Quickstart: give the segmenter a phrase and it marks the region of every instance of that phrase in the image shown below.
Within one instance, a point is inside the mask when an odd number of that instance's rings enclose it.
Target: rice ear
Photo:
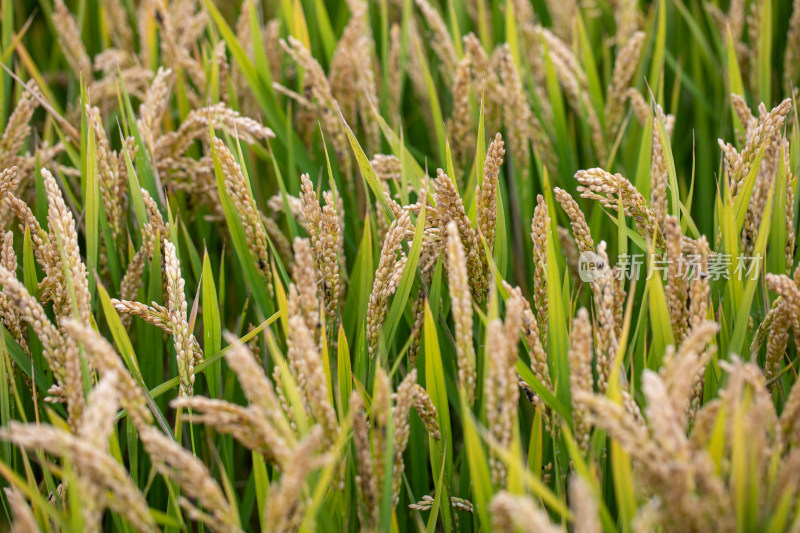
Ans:
[[[593,351],[592,346],[592,332],[588,313],[585,308],[581,308],[573,323],[571,335],[571,346],[569,351],[570,373],[570,385],[573,401],[573,419],[575,438],[582,451],[586,453],[588,449],[591,427],[588,421],[588,411],[581,399],[593,392],[592,362]]]
[[[395,292],[406,263],[407,259],[401,248],[401,243],[405,238],[406,232],[410,227],[410,220],[408,214],[404,213],[401,217],[392,222],[382,248],[378,266],[368,304],[366,328],[368,345],[370,355],[373,359],[377,349],[383,320],[387,311],[388,298]]]
[[[147,399],[144,392],[125,367],[121,358],[110,344],[97,332],[91,328],[87,327],[72,319],[64,319],[60,325],[65,331],[84,346],[87,358],[95,369],[103,376],[113,376],[112,382],[115,386],[119,401],[126,410],[136,426],[140,427],[152,423],[152,416],[147,406]]]
[[[213,478],[205,465],[190,452],[152,426],[145,426],[139,429],[140,440],[153,461],[155,468],[167,477],[175,479],[187,495],[198,500],[203,505],[204,514],[197,514],[197,518],[203,517],[213,527],[233,531],[241,531],[238,517],[233,512],[222,490]],[[195,507],[185,499],[181,501],[183,507],[191,509]]]
[[[523,531],[527,533],[539,532],[544,533],[555,533],[562,530],[558,527],[552,524],[546,512],[540,509],[533,499],[523,496],[513,495],[505,491],[501,491],[494,495],[491,501],[490,508],[492,515],[492,526],[494,530],[503,533],[513,533],[517,531]]]
[[[550,230],[550,218],[547,206],[542,195],[538,195],[532,223],[531,235],[533,243],[534,281],[534,299],[537,311],[541,339],[543,344],[547,345],[548,304],[547,297],[547,279],[546,275],[547,269],[547,235]]]
[[[59,314],[65,317],[70,315],[74,303],[78,316],[83,323],[88,325],[90,321],[90,299],[87,270],[81,258],[76,225],[72,212],[67,206],[53,175],[44,167],[41,171],[49,205],[48,214],[48,227],[54,242],[53,259],[57,261],[66,261],[70,279],[68,283],[62,279],[58,289],[61,293],[59,298],[64,307]],[[58,265],[52,265],[55,270]]]
[[[39,533],[40,529],[32,510],[19,490],[12,487],[5,487],[4,491],[13,516],[13,523],[10,529],[16,533]]]
[[[494,139],[488,147],[483,172],[483,179],[477,201],[477,226],[486,241],[489,250],[493,250],[494,245],[497,210],[497,190],[500,168],[503,162],[505,154],[504,143],[501,134],[497,133]],[[488,263],[484,258],[484,272],[488,272]]]
[[[452,220],[447,227],[447,261],[449,290],[455,327],[457,361],[458,365],[459,384],[465,392],[467,403],[471,404],[474,399],[476,384],[476,362],[472,336],[473,330],[472,300],[468,283],[468,274],[465,255],[456,223]]]
[[[169,240],[164,239],[164,272],[167,280],[168,302],[168,310],[177,357],[179,374],[181,382],[181,394],[192,396],[195,379],[195,354],[192,342],[192,334],[189,328],[186,303],[184,291],[185,282],[181,275],[181,270],[175,247]]]
[[[57,35],[63,51],[68,63],[75,73],[83,78],[87,83],[92,80],[93,74],[90,60],[82,41],[79,28],[77,23],[65,5],[63,0],[55,0],[53,6],[53,23],[57,29]]]

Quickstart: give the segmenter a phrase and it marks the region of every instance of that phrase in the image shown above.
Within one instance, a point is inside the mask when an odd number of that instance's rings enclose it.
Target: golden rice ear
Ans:
[[[139,438],[153,462],[154,467],[164,475],[177,481],[183,491],[187,496],[198,500],[203,509],[203,513],[198,512],[196,507],[185,498],[181,498],[179,503],[194,519],[203,521],[218,530],[241,531],[238,516],[232,510],[224,493],[205,465],[190,452],[152,426],[139,427]]]
[[[459,62],[456,68],[451,91],[453,99],[453,106],[451,116],[448,122],[449,141],[451,145],[454,165],[457,165],[456,170],[457,174],[461,175],[461,169],[467,162],[468,157],[476,145],[474,129],[472,105],[470,99],[471,94],[472,64],[471,55],[465,54]]]
[[[471,405],[474,400],[476,387],[476,359],[473,341],[473,320],[472,299],[468,279],[467,261],[456,221],[451,221],[447,226],[447,266],[449,290],[453,320],[455,325],[456,353],[459,382],[459,386],[464,390],[467,404]]]
[[[618,53],[615,62],[611,82],[608,88],[608,98],[605,111],[606,130],[607,134],[606,138],[612,140],[616,138],[622,120],[624,105],[627,99],[627,91],[638,64],[646,34],[641,31],[636,31],[630,37]],[[618,38],[622,38],[622,34],[618,34]]]
[[[478,191],[477,204],[476,224],[479,236],[482,236],[489,251],[494,249],[495,234],[497,221],[497,192],[500,168],[504,160],[505,152],[502,135],[498,132],[488,147],[483,172],[483,180]],[[478,293],[485,294],[489,289],[490,273],[489,260],[486,256],[486,252],[484,246],[479,246],[478,257],[481,263],[482,273],[481,280],[483,284]]]
[[[0,437],[27,450],[41,450],[68,461],[78,474],[74,477],[84,492],[97,497],[81,502],[89,508],[81,511],[85,518],[89,517],[93,521],[98,521],[102,516],[103,507],[107,506],[127,521],[139,531],[154,532],[157,528],[145,498],[133,482],[122,464],[110,455],[107,450],[95,446],[66,430],[45,424],[22,424],[12,420],[8,426],[0,429]],[[112,497],[102,498],[98,495],[107,493]]]
[[[31,132],[30,122],[36,109],[39,105],[39,99],[34,96],[40,95],[40,91],[34,80],[30,80],[25,86],[17,103],[7,120],[0,142],[0,167],[3,171],[3,176],[0,182],[0,193],[4,196],[9,191],[17,194],[19,186],[25,176],[19,167],[25,167],[24,160],[19,154]]]
[[[582,307],[573,321],[571,336],[571,344],[568,356],[570,367],[570,388],[572,395],[575,439],[584,455],[588,450],[591,427],[588,418],[588,411],[584,399],[585,395],[592,394],[594,389],[592,367],[593,350],[592,345],[592,327],[587,310]]]
[[[687,455],[689,443],[682,422],[682,412],[675,409],[674,404],[670,400],[667,389],[663,381],[656,373],[646,369],[642,376],[642,390],[647,400],[647,406],[645,410],[650,428],[654,439],[661,442],[661,446],[670,454],[678,457]]]
[[[283,471],[275,492],[270,494],[265,510],[266,522],[277,531],[289,531],[297,529],[304,517],[303,512],[305,508],[304,488],[306,479],[313,469],[324,467],[332,458],[328,455],[316,456],[315,452],[319,449],[323,431],[319,426],[315,426],[305,438],[295,449],[287,468]]]
[[[548,533],[556,533],[562,530],[552,523],[547,513],[541,509],[534,499],[524,496],[514,495],[503,490],[493,496],[490,505],[490,509],[492,517],[492,528],[499,533],[513,533],[517,531],[522,531]]]
[[[522,173],[521,181],[526,184],[530,170],[530,156],[528,146],[529,142],[533,143],[534,152],[542,159],[550,172],[555,172],[557,163],[557,158],[548,134],[543,127],[536,114],[532,112],[525,89],[510,49],[509,45],[505,44],[501,49],[500,72],[504,89],[503,108],[504,122],[507,132],[507,136],[514,161],[514,166],[517,171]]]
[[[598,160],[605,161],[607,154],[607,150],[604,131],[593,105],[588,96],[589,92],[587,77],[579,62],[568,45],[548,29],[537,27],[539,37],[546,43],[550,54],[550,60],[569,104],[575,112],[585,117],[590,129],[593,148]]]
[[[641,22],[639,17],[638,4],[635,0],[623,0],[617,6],[614,13],[616,32],[614,39],[618,48],[623,47],[635,34],[640,27]]]
[[[120,231],[122,212],[122,205],[121,184],[115,172],[116,162],[116,155],[111,151],[106,133],[101,120],[99,108],[85,104],[86,117],[93,131],[97,157],[98,173],[98,183],[107,219],[113,236],[116,237]]]
[[[160,133],[160,127],[162,119],[166,112],[169,104],[171,91],[171,85],[173,70],[160,66],[149,88],[145,99],[140,106],[139,111],[139,117],[137,125],[146,146],[153,148],[155,139]]]
[[[676,344],[680,344],[685,336],[688,327],[689,311],[688,305],[689,287],[686,275],[687,271],[686,258],[682,249],[682,235],[678,219],[673,216],[667,216],[665,220],[664,234],[666,239],[668,264],[667,273],[667,282],[665,293],[670,312],[672,328]]]
[[[4,490],[13,517],[12,530],[24,533],[34,533],[39,531],[39,526],[34,515],[32,510],[24,497],[19,490],[13,487],[5,487]]]
[[[685,428],[692,422],[696,415],[701,402],[705,378],[705,369],[716,348],[711,342],[719,329],[716,323],[709,321],[704,321],[692,327],[688,332],[673,358],[660,372],[666,384],[675,410],[681,415]]]
[[[396,155],[379,154],[375,154],[369,162],[375,172],[377,178],[385,183],[385,188],[390,182],[399,183],[402,172],[402,165],[400,160]]]
[[[368,17],[368,2],[361,0],[352,0],[350,4],[351,16],[338,43],[331,62],[329,78],[332,93],[346,122],[353,127],[358,123],[365,136],[365,146],[368,153],[373,153],[380,150],[380,125],[373,119],[372,107],[379,104],[377,76],[374,70],[376,48]]]
[[[115,427],[116,414],[120,404],[119,397],[119,387],[120,379],[116,372],[110,372],[105,374],[98,384],[89,394],[86,409],[82,416],[77,434],[99,448],[105,447]]]
[[[755,162],[758,152],[772,141],[779,134],[784,123],[791,110],[792,100],[788,97],[770,111],[766,115],[753,130],[741,152],[741,156],[731,170],[730,175],[730,190],[732,198],[735,199],[742,189],[752,166]]]
[[[332,93],[331,86],[327,76],[317,60],[312,55],[310,51],[298,40],[291,36],[286,40],[280,39],[280,44],[284,51],[304,72],[305,93],[310,95],[310,99],[300,95],[292,95],[298,102],[312,112],[320,122],[326,134],[326,142],[330,142],[342,168],[345,176],[352,176],[352,159],[349,154],[349,144],[337,110],[338,105]]]
[[[651,113],[651,108],[640,92],[634,88],[628,88],[625,93],[626,97],[630,102],[634,114],[641,127],[645,127]]]
[[[481,42],[474,33],[469,33],[462,38],[465,51],[472,59],[472,93],[478,97],[483,94],[483,111],[485,126],[488,131],[499,131],[503,121],[503,107],[505,92],[497,72],[499,65],[499,48],[496,48],[491,58],[487,54]],[[474,153],[474,145],[470,150]]]
[[[63,356],[64,340],[58,329],[51,323],[41,304],[32,296],[12,272],[0,266],[0,281],[3,296],[11,302],[19,311],[21,320],[30,326],[43,346],[43,354],[51,371],[58,381],[64,379],[64,360]]]
[[[334,444],[338,431],[338,425],[336,412],[331,402],[332,396],[320,353],[310,331],[306,326],[301,316],[296,315],[289,318],[288,358],[295,373],[300,390],[305,396],[305,401],[308,405],[311,413],[324,430],[325,441],[330,445]]]
[[[470,287],[474,300],[480,304],[485,300],[488,283],[484,278],[484,272],[481,259],[482,253],[477,235],[467,214],[462,200],[458,193],[452,180],[446,175],[442,169],[437,169],[437,177],[435,181],[435,194],[436,208],[440,218],[440,225],[446,228],[450,221],[454,221],[457,226],[459,236],[466,255],[466,262]]]
[[[592,289],[594,293],[594,303],[597,326],[597,334],[595,350],[597,360],[598,388],[601,393],[605,393],[618,351],[618,317],[616,312],[617,288],[617,271],[611,268],[606,250],[606,241],[602,241],[598,244],[596,257],[600,259],[601,265],[598,279],[592,282]]]
[[[225,181],[225,188],[235,207],[244,228],[250,250],[260,272],[265,279],[271,279],[270,260],[267,235],[261,221],[261,215],[240,167],[233,155],[222,140],[215,137],[212,141],[215,150],[219,157]]]
[[[794,251],[796,242],[794,209],[787,208],[785,215],[785,227],[786,237],[785,248],[786,272],[791,272],[794,266]],[[797,183],[797,176],[793,173],[787,173],[786,201],[786,206],[794,206],[795,190]],[[784,162],[790,159],[784,155]],[[783,146],[788,146],[785,142]]]
[[[167,280],[168,303],[167,308],[169,318],[171,323],[180,379],[180,386],[181,394],[189,396],[193,395],[193,388],[195,380],[195,367],[196,355],[192,341],[192,333],[189,328],[185,295],[185,282],[181,275],[180,263],[177,257],[176,249],[173,243],[165,238],[164,243],[164,273]]]
[[[796,90],[797,77],[800,72],[798,57],[798,50],[800,50],[800,2],[796,0],[792,3],[792,10],[787,32],[784,51],[783,78],[783,88],[786,93],[791,94],[792,90]]]
[[[418,292],[417,298],[414,302],[413,307],[414,320],[409,337],[409,348],[408,350],[409,362],[412,367],[416,365],[417,359],[422,343],[422,336],[424,329],[424,324],[425,318],[424,307],[427,300],[427,296],[421,288]]]
[[[428,0],[415,0],[415,3],[432,34],[430,41],[433,49],[440,61],[440,71],[444,79],[444,84],[451,84],[454,80],[457,67],[455,66],[459,63],[453,42],[453,38],[443,18]]]
[[[414,391],[417,379],[417,371],[413,368],[398,386],[393,396],[395,404],[392,410],[392,420],[394,427],[394,438],[393,447],[394,457],[392,477],[393,501],[394,507],[399,503],[399,499],[403,473],[405,466],[403,459],[403,455],[408,444],[410,433],[409,413],[415,401]]]
[[[137,251],[129,263],[120,285],[120,300],[125,301],[135,300],[144,272],[146,262],[152,259],[155,246],[161,247],[161,239],[169,234],[168,226],[164,221],[156,203],[146,190],[140,189],[148,218],[147,222],[142,230],[142,246]],[[121,318],[124,326],[129,329],[131,322],[131,313],[126,313]]]
[[[60,324],[64,331],[83,345],[86,356],[91,364],[102,376],[115,375],[117,390],[120,402],[126,410],[137,428],[152,423],[152,416],[148,408],[145,393],[124,365],[121,358],[107,340],[91,327],[87,327],[72,319],[63,319]]]
[[[667,194],[667,189],[669,180],[660,131],[657,124],[653,126],[652,139],[651,176],[651,192],[650,207],[661,229],[665,228],[665,219],[668,211]],[[664,115],[660,105],[655,104],[655,110],[658,115],[654,120],[660,120],[664,122],[666,129],[672,121],[668,120],[668,117]]]
[[[554,190],[555,197],[558,202],[566,213],[571,223],[571,227],[575,242],[580,253],[590,252],[594,254],[595,246],[585,216],[577,203],[571,195],[563,189],[556,187]]]
[[[90,299],[87,270],[81,258],[76,226],[72,212],[67,206],[55,179],[48,169],[42,168],[41,172],[48,201],[48,226],[50,234],[55,236],[53,245],[52,260],[56,261],[51,266],[48,273],[57,274],[57,278],[60,282],[57,288],[60,305],[57,314],[62,317],[72,316],[72,310],[74,306],[81,321],[88,326],[90,322]],[[67,283],[60,265],[61,261],[66,261],[70,279]]]
[[[575,174],[575,178],[580,184],[577,188],[582,197],[598,201],[603,207],[616,211],[619,207],[619,200],[621,199],[626,214],[634,219],[638,231],[642,237],[648,240],[655,240],[656,249],[662,252],[665,248],[665,243],[654,214],[649,208],[644,198],[634,185],[620,174],[612,174],[600,168],[593,168],[579,171]]]
[[[61,48],[68,63],[77,76],[81,76],[86,83],[93,79],[93,75],[91,61],[82,42],[78,25],[74,18],[65,5],[63,0],[55,0],[53,6],[53,14],[52,19]]]
[[[577,533],[601,533],[602,527],[599,518],[597,497],[585,479],[574,473],[569,477],[569,496],[570,504],[576,518],[574,529]]]
[[[523,339],[527,342],[531,369],[538,380],[546,389],[552,392],[552,382],[548,362],[548,356],[543,346],[540,334],[540,326],[537,318],[531,309],[530,303],[523,297],[521,288],[512,286],[503,279],[502,285],[509,295],[509,301],[514,300],[521,306],[522,310],[521,330]],[[546,430],[551,433],[553,429],[552,421],[542,400],[535,394],[527,383],[519,377],[519,386],[525,391],[529,400],[537,406],[544,421]]]
[[[547,281],[546,277],[547,267],[547,235],[550,230],[550,218],[547,205],[542,195],[538,195],[531,226],[531,236],[533,244],[533,253],[534,275],[533,286],[534,300],[537,310],[538,319],[541,324],[540,333],[542,343],[546,344],[547,338],[548,308]]]
[[[383,321],[387,313],[388,299],[395,292],[408,259],[400,246],[406,237],[406,233],[411,227],[408,213],[404,212],[401,217],[393,221],[388,231],[382,248],[378,266],[369,299],[367,312],[366,327],[367,340],[370,357],[374,359],[375,353],[378,347]]]
[[[123,301],[131,301],[136,296],[143,277],[146,262],[152,255],[152,240],[146,239],[142,247],[134,255],[129,263],[121,282],[120,291],[120,299]],[[131,326],[132,314],[126,314],[121,317],[123,325],[127,328]]]
[[[63,391],[67,404],[68,422],[73,432],[77,433],[83,422],[83,415],[85,407],[84,389],[82,367],[82,359],[79,348],[76,341],[70,337],[64,337],[63,355],[64,359],[65,377],[59,388]]]
[[[340,281],[345,272],[344,266],[344,219],[342,210],[342,200],[339,195],[335,200],[332,191],[324,191],[323,196],[325,204],[321,207],[309,175],[304,173],[301,177],[301,186],[299,204],[310,240],[316,279],[320,290],[320,296],[324,304],[329,331],[335,331],[338,309],[341,302],[343,286]]]
[[[19,346],[30,356],[30,351],[21,326],[19,309],[0,291],[0,317],[4,325],[13,336]],[[0,265],[12,274],[17,272],[17,257],[14,248],[14,241],[13,232],[9,231],[5,233],[0,232]]]
[[[510,446],[517,418],[519,393],[518,379],[514,364],[517,358],[517,344],[519,340],[519,332],[522,325],[522,303],[515,300],[508,300],[507,305],[507,315],[505,323],[498,319],[493,320],[487,327],[487,345],[492,347],[492,355],[488,359],[485,373],[484,392],[487,412],[494,413],[488,428],[490,434],[502,448],[506,449]],[[489,464],[493,483],[499,487],[505,487],[507,480],[506,465],[499,455],[492,449],[489,459]]]
[[[353,417],[353,441],[355,449],[357,474],[355,480],[359,504],[357,505],[358,513],[362,526],[366,527],[374,522],[373,517],[379,501],[374,480],[374,469],[370,443],[368,423],[362,399],[358,392],[353,390],[349,399],[349,407]]]
[[[451,508],[455,511],[462,511],[470,513],[474,513],[474,507],[472,503],[465,499],[453,496],[450,499]],[[415,503],[409,504],[409,509],[420,511],[429,511],[433,506],[435,499],[429,495],[424,495],[421,500]]]
[[[302,317],[309,332],[315,335],[321,323],[320,314],[320,306],[317,294],[317,282],[314,269],[314,260],[309,240],[297,237],[293,247],[295,260],[294,279],[294,285],[299,296],[297,314]]]
[[[319,279],[325,280],[322,286],[322,290],[327,318],[331,331],[335,330],[338,309],[343,300],[343,286],[342,279],[347,277],[344,252],[344,221],[343,202],[340,195],[334,200],[333,191],[325,191],[322,196],[326,204],[322,207],[321,232],[319,246],[316,250],[320,258]]]
[[[705,321],[708,313],[709,295],[710,291],[708,267],[709,246],[705,236],[701,236],[695,243],[695,247],[694,254],[697,259],[696,269],[690,282],[689,297],[689,324],[691,328],[695,328]]]

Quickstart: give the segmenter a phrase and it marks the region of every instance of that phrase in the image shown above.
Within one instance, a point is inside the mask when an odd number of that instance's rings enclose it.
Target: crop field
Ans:
[[[0,532],[237,531],[401,532],[800,532],[800,251],[797,246],[800,156],[800,0],[1,0],[0,25]]]

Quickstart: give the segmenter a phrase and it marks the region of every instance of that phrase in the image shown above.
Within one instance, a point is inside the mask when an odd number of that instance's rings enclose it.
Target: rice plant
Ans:
[[[800,353],[800,252],[796,247],[800,137],[796,85],[800,80],[800,0],[579,1],[575,0],[293,0],[226,2],[207,0],[4,0],[0,22],[0,475],[3,525],[14,531],[526,531],[795,531],[800,529]]]

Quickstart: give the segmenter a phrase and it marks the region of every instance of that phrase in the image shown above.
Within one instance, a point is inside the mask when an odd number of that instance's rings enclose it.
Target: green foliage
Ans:
[[[104,506],[96,529],[132,531],[137,527],[73,452],[15,442],[19,422],[66,431],[125,470],[146,504],[149,521],[168,531],[216,529],[330,531],[533,531],[536,524],[513,521],[532,516],[569,531],[591,522],[604,530],[632,531],[651,518],[657,531],[702,530],[721,515],[720,530],[785,531],[799,526],[796,420],[800,403],[796,375],[800,293],[794,266],[800,138],[796,105],[776,119],[789,80],[797,84],[800,69],[783,59],[800,41],[787,1],[751,0],[739,17],[703,0],[600,3],[482,0],[220,2],[67,2],[73,18],[59,15],[62,0],[7,0],[0,25],[0,150],[2,231],[0,319],[0,471],[4,519],[22,525],[26,511],[41,530],[76,531],[92,528],[94,506]],[[92,339],[106,339],[149,414],[143,424],[122,383],[101,443],[80,432],[95,391],[113,373],[94,362]],[[475,403],[468,403],[460,357],[463,344],[446,223],[455,219],[467,259],[469,339],[477,358]],[[731,257],[718,280],[708,268],[682,285],[657,267],[669,251],[664,217],[678,224],[683,254],[697,254],[706,235],[710,261]],[[574,196],[597,251],[606,250],[605,278],[581,280],[572,217],[553,197],[556,186]],[[507,153],[490,206],[480,195],[488,142],[502,132]],[[147,449],[145,423],[186,453],[184,470]],[[77,236],[71,242],[40,175],[42,167],[52,171]],[[193,459],[224,501],[204,500],[182,476]],[[576,180],[576,171],[598,167],[628,179],[601,187]],[[643,258],[639,279],[611,280],[610,270],[632,254]],[[505,351],[511,352],[505,390],[490,380],[490,367]],[[551,221],[531,241],[531,219],[540,193]],[[158,68],[171,69],[162,104],[149,100]],[[449,205],[434,180],[440,167],[455,186],[457,206]],[[577,339],[573,321],[581,307],[589,310],[591,336]],[[411,222],[393,250],[383,245],[404,212]],[[589,387],[578,384],[581,340],[589,349]],[[182,279],[172,286],[164,239],[173,244]],[[505,52],[524,89],[515,95],[500,64]],[[259,370],[243,376],[235,358],[242,345]],[[619,57],[635,30],[646,34],[635,57]],[[97,106],[108,138],[99,138],[85,106]],[[499,389],[513,417],[488,411]],[[186,365],[191,365],[194,400],[182,397]],[[401,382],[417,371],[413,398],[401,396]],[[490,213],[495,233],[493,245],[477,224]],[[679,500],[660,476],[666,470],[687,497]],[[70,389],[67,365],[76,365],[81,388]],[[662,180],[665,212],[656,213],[657,180]],[[753,276],[741,277],[735,262],[745,255]],[[502,504],[518,496],[521,507],[504,517]],[[717,139],[729,142],[738,159],[721,154]],[[488,295],[477,288],[475,267],[487,278]],[[300,239],[309,239],[309,257],[295,256]],[[751,114],[733,106],[731,92],[742,97]],[[608,111],[617,104],[623,109],[618,129]],[[78,322],[87,337],[71,336],[70,318]],[[697,341],[706,319],[719,328]],[[581,483],[589,497],[583,502],[572,491]],[[40,318],[59,334],[54,346]],[[614,79],[628,60],[630,79]],[[488,333],[500,320],[503,342]],[[331,407],[331,421],[320,414],[318,402]],[[537,367],[537,342],[547,359]],[[174,307],[178,289],[187,305]],[[85,58],[89,72],[74,70]]]

